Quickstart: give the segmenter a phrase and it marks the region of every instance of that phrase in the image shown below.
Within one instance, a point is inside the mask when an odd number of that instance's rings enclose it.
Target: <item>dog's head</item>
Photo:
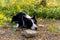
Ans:
[[[23,17],[24,25],[28,28],[30,28],[34,30],[37,30],[37,21],[35,16],[31,17],[33,18],[28,18],[24,16]]]

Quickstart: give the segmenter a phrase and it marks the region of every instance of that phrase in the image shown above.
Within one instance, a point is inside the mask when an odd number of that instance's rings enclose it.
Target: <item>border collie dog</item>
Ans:
[[[31,17],[23,12],[20,12],[18,13],[12,17],[12,22],[11,20],[12,24],[14,21],[16,23],[18,28],[26,28],[34,30],[37,30],[37,24],[36,26],[37,22],[36,17],[35,16]]]

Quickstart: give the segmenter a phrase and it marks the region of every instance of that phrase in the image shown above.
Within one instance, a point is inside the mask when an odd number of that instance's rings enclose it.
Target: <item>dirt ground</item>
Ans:
[[[52,20],[41,20],[43,21],[39,20],[38,21],[38,25],[45,25],[42,27],[38,27],[38,31],[37,29],[38,35],[36,37],[30,38],[26,38],[22,36],[21,35],[21,31],[16,31],[10,28],[11,27],[7,28],[0,28],[0,40],[60,40],[60,31],[55,31],[51,32],[48,30],[50,26],[52,26],[56,27],[60,26],[60,20],[50,21]],[[2,32],[1,33],[1,31],[2,31]]]

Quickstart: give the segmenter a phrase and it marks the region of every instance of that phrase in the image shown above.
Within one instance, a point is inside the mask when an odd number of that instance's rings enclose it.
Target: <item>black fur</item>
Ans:
[[[19,24],[19,29],[21,27],[30,28],[32,28],[30,27],[34,24],[31,22],[31,19],[33,19],[35,24],[37,24],[37,20],[35,19],[35,15],[34,17],[30,19],[31,18],[26,18],[26,16],[25,18],[26,14],[22,12],[21,12],[17,14],[12,17],[12,21],[10,22],[14,22]],[[24,26],[23,24],[24,21]]]

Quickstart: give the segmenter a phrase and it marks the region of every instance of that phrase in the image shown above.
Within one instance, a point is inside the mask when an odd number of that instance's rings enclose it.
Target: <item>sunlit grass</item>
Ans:
[[[54,18],[52,19],[56,18],[54,19],[60,19],[60,9],[59,4],[60,6],[60,1],[53,0],[49,0],[48,2],[48,0],[46,1],[47,3],[47,7],[43,7],[43,6],[36,8],[37,4],[39,6],[38,4],[42,3],[41,2],[41,0],[0,0],[0,17],[1,21],[0,19],[0,24],[3,24],[1,23],[5,21],[6,23],[7,21],[10,22],[11,20],[12,15],[16,15],[16,13],[20,12],[24,12],[30,15],[31,16],[35,15],[39,18]],[[2,21],[2,19],[3,19],[3,20]]]
[[[5,15],[1,13],[0,14],[0,19],[4,19]]]

